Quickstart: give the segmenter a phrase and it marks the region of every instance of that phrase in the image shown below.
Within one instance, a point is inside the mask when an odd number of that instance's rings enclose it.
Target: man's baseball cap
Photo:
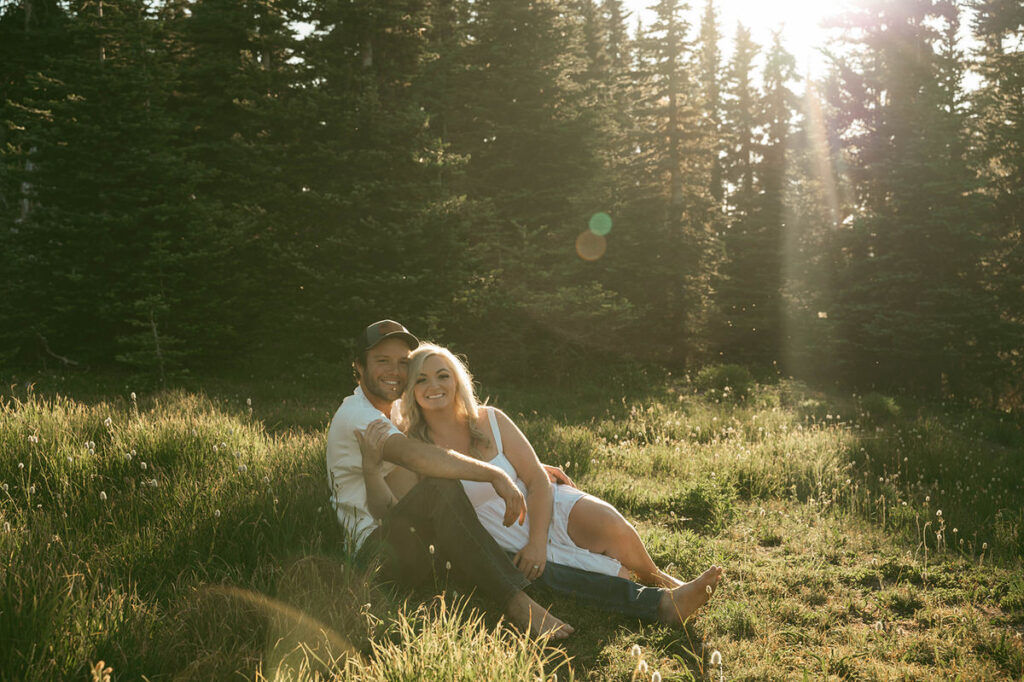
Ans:
[[[410,350],[416,349],[420,341],[402,325],[392,320],[385,319],[375,322],[364,329],[357,338],[356,343],[360,352],[368,351],[385,339],[394,337],[399,338],[407,344]]]

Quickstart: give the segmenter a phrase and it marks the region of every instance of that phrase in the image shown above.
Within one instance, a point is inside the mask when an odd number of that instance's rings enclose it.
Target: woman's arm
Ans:
[[[515,556],[513,560],[517,567],[528,579],[535,580],[544,572],[546,561],[546,550],[549,528],[553,512],[553,492],[551,483],[534,450],[525,436],[511,420],[500,410],[495,409],[495,414],[504,448],[505,455],[527,487],[526,503],[530,525],[528,542]]]

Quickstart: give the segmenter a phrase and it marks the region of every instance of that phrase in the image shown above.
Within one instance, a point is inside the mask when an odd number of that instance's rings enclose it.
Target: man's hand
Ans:
[[[547,474],[550,482],[557,485],[562,484],[575,488],[578,488],[568,475],[560,467],[543,464],[541,465]]]
[[[384,444],[391,433],[390,424],[381,418],[372,422],[362,431],[353,431],[361,450],[364,470],[379,468],[382,460]]]
[[[538,547],[529,543],[513,556],[513,562],[521,573],[531,581],[538,579],[544,571],[546,566],[546,547],[542,546]]]
[[[503,522],[506,527],[511,525],[518,520],[521,526],[524,522],[526,515],[526,504],[524,496],[520,490],[503,470],[498,469],[498,475],[491,482],[495,492],[505,501],[505,513]]]

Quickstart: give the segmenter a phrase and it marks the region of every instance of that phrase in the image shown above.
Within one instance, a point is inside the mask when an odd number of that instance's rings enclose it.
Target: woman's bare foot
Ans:
[[[685,584],[682,581],[656,568],[652,573],[650,571],[639,573],[622,566],[618,574],[619,577],[637,582],[646,586],[663,588],[670,590],[677,588]]]
[[[553,616],[546,610],[521,590],[511,599],[506,607],[505,613],[516,626],[528,630],[531,636],[537,637],[548,636],[555,641],[565,639],[574,632],[574,628],[570,625]]]
[[[664,623],[675,624],[684,622],[688,618],[709,600],[722,577],[723,569],[717,566],[712,566],[697,578],[674,589],[666,590],[659,605],[659,620]]]
[[[671,590],[685,585],[682,581],[664,572],[659,569],[652,583],[653,586],[666,588]]]

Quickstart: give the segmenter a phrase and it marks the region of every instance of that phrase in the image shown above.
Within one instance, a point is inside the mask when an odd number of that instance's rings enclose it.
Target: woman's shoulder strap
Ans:
[[[499,454],[503,453],[503,449],[501,437],[496,417],[496,412],[495,408],[491,406],[487,406],[486,408],[493,436],[495,441],[495,445]]]

